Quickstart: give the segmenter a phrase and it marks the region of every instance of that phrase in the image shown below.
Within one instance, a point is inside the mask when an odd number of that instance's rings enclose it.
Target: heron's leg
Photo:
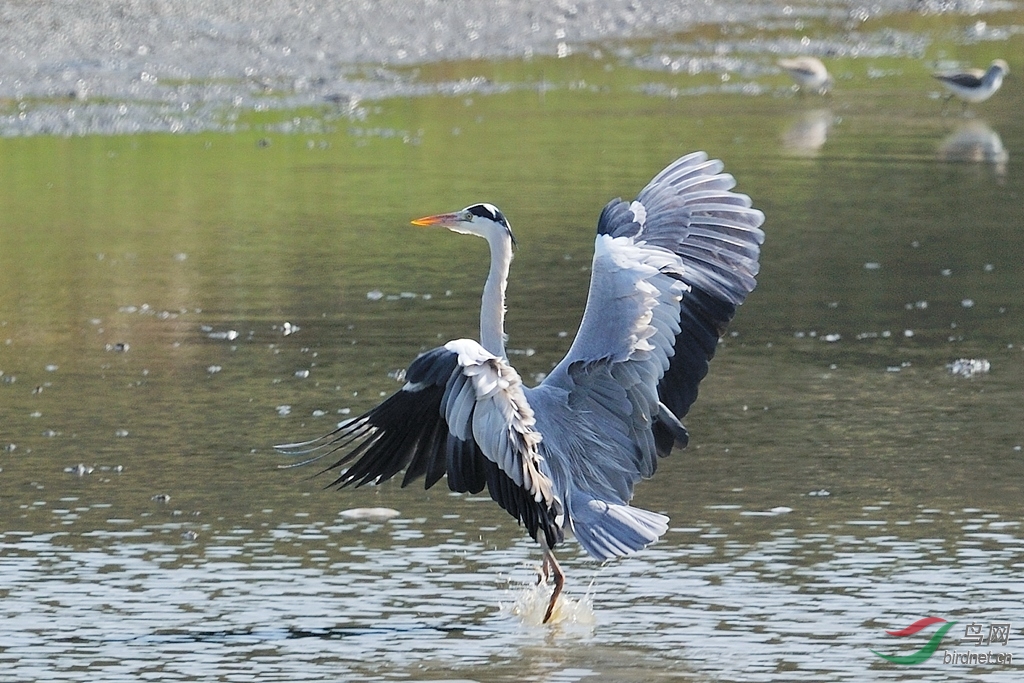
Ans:
[[[564,575],[551,549],[545,544],[543,545],[545,574],[549,568],[554,580],[554,587],[551,598],[542,623],[547,623],[550,619],[555,605],[564,585]]]
[[[548,578],[548,569],[545,561],[541,566],[535,568],[537,576],[537,584],[539,585],[546,582]]]
[[[548,554],[545,553],[540,567],[536,569],[537,573],[537,584],[546,583],[550,575],[549,567]],[[545,538],[542,531],[538,531],[536,539],[539,545],[545,550],[547,549]]]

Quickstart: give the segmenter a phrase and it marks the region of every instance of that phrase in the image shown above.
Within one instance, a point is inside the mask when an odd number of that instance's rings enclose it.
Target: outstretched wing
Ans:
[[[339,426],[336,430],[314,441],[278,446],[279,450],[292,454],[311,455],[313,461],[340,452],[342,456],[323,471],[345,468],[330,485],[340,488],[387,481],[404,469],[403,487],[422,476],[428,489],[446,474],[452,491],[478,493],[486,486],[492,498],[529,530],[534,539],[542,530],[549,547],[562,540],[562,508],[539,454],[540,435],[534,428],[534,415],[525,397],[519,375],[505,360],[492,355],[473,340],[456,340],[421,355],[408,368],[404,387],[368,412]]]
[[[588,452],[601,452],[602,463],[571,463],[579,488],[627,502],[637,479],[653,475],[658,455],[666,456],[674,445],[686,445],[687,434],[680,421],[696,398],[699,381],[705,376],[719,339],[738,307],[755,286],[764,217],[745,196],[731,191],[736,181],[723,171],[723,164],[699,152],[680,158],[655,177],[631,204],[616,198],[605,207],[599,220],[588,301],[581,326],[566,356],[536,390],[551,404],[552,391],[564,393],[572,421],[586,423],[585,432],[594,432],[594,446],[559,449],[582,461]]]

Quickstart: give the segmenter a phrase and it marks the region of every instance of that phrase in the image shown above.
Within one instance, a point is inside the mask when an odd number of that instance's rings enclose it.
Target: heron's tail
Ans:
[[[667,531],[669,518],[663,515],[627,505],[604,502],[574,491],[567,509],[573,533],[585,550],[596,559],[604,560],[637,552],[655,541]]]

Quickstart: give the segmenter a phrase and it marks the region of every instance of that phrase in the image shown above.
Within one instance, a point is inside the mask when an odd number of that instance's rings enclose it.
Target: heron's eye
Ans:
[[[475,216],[498,222],[500,214],[492,205],[486,204],[476,204],[466,209],[467,212]]]

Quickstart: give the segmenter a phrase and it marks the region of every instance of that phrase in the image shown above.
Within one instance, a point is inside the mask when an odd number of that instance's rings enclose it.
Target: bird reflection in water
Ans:
[[[796,156],[816,156],[827,140],[830,129],[834,121],[834,117],[831,111],[827,109],[816,109],[802,112],[782,134],[782,146],[790,154]]]
[[[938,150],[938,157],[941,161],[954,162],[985,163],[991,164],[998,175],[1006,174],[1009,155],[999,135],[983,121],[975,119],[963,123],[952,133],[941,141]]]

